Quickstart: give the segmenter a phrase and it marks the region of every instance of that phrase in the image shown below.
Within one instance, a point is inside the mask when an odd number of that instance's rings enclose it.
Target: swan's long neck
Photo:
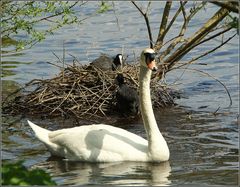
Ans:
[[[169,150],[167,144],[160,131],[156,122],[152,106],[150,91],[150,83],[151,75],[152,71],[147,68],[143,66],[141,66],[140,71],[140,104],[142,117],[147,135],[148,141],[148,146],[149,156],[154,160],[159,160],[161,161],[168,160],[169,156]]]

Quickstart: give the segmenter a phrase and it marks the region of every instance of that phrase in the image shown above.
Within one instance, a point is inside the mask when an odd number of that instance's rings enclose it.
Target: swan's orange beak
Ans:
[[[148,68],[153,71],[157,71],[158,67],[157,69],[156,61],[154,60],[152,61],[151,62],[147,64]]]

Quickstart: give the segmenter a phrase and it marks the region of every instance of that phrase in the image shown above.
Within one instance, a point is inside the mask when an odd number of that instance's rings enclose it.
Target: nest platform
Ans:
[[[116,105],[115,93],[118,87],[115,81],[118,72],[112,71],[103,71],[100,69],[90,65],[80,65],[73,64],[63,68],[57,76],[50,79],[43,80],[39,79],[35,79],[26,84],[23,88],[14,93],[17,96],[12,99],[6,99],[3,105],[3,113],[14,114],[34,115],[52,117],[63,117],[67,118],[73,116],[77,118],[88,119],[93,118],[100,118],[117,114]],[[152,101],[154,109],[160,108],[174,104],[174,96],[172,90],[153,80],[151,83]],[[121,72],[124,75],[125,81],[128,85],[138,90],[139,64],[128,65],[124,66]]]

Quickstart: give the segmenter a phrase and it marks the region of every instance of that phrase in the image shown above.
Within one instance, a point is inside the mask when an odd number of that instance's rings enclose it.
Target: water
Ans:
[[[78,162],[70,162],[57,158],[52,158],[44,146],[34,138],[25,118],[19,120],[18,116],[3,116],[2,135],[2,160],[17,160],[24,159],[26,167],[39,167],[45,169],[51,174],[58,185],[89,185],[93,184],[102,185],[112,184],[117,185],[160,185],[193,184],[222,185],[238,185],[238,172],[239,138],[237,121],[239,110],[238,36],[229,43],[212,54],[202,59],[198,63],[208,63],[204,66],[194,65],[189,67],[205,71],[225,84],[231,96],[233,103],[229,108],[229,101],[225,88],[212,78],[201,74],[195,71],[186,71],[182,76],[183,70],[176,70],[169,73],[166,78],[167,83],[180,90],[184,96],[176,101],[178,106],[165,108],[155,112],[159,127],[169,145],[171,156],[168,162],[159,164],[130,162],[93,164]],[[13,55],[3,58],[3,98],[23,84],[35,78],[52,78],[60,71],[56,67],[49,65],[45,61],[56,62],[56,58],[51,51],[62,57],[63,41],[67,53],[76,56],[82,63],[86,64],[98,57],[100,53],[106,53],[113,56],[122,51],[129,55],[130,59],[134,57],[134,52],[137,56],[141,50],[148,45],[148,38],[144,21],[140,15],[130,3],[115,2],[116,14],[109,13],[94,17],[77,26],[69,26],[60,30],[55,34],[36,46],[17,55]],[[122,120],[112,119],[105,119],[109,124],[119,126],[146,138],[141,119]],[[29,119],[49,129],[57,129],[72,126],[72,121],[59,119]],[[164,2],[153,2],[153,7],[160,7],[152,9],[150,17],[153,35],[156,37],[161,16],[158,12],[163,10]],[[207,18],[203,9],[191,23],[187,34],[193,33]],[[184,61],[191,59],[194,55],[216,46],[220,41],[214,40],[203,46],[199,47],[182,59]],[[181,24],[181,18],[174,25],[173,30],[168,37],[172,37]],[[213,14],[217,7],[211,5],[207,9],[208,15]],[[96,7],[93,1],[84,12],[88,13]],[[71,64],[72,58],[67,55],[67,61]],[[116,16],[118,19],[119,25],[116,24]]]

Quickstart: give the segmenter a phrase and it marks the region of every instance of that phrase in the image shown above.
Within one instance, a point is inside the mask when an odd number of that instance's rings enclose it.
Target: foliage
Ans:
[[[56,185],[56,183],[51,179],[50,175],[45,172],[45,171],[41,169],[37,169],[29,170],[24,166],[23,165],[23,161],[19,161],[15,163],[11,163],[3,162],[2,169],[2,179],[1,184],[4,185],[17,185],[21,186],[26,185]]]
[[[1,3],[1,36],[4,42],[10,38],[16,40],[16,50],[22,50],[31,47],[37,43],[45,39],[47,35],[53,34],[56,30],[66,25],[75,24],[80,24],[86,19],[94,15],[107,11],[111,8],[107,3],[103,2],[98,6],[94,12],[90,14],[86,17],[79,16],[79,8],[89,2],[79,1],[18,1],[2,0]],[[13,37],[17,35],[19,37]],[[41,24],[44,23],[44,25]]]
[[[231,27],[236,29],[239,36],[239,21],[238,17],[234,16],[233,16],[229,14],[228,18],[230,19],[227,20],[227,24]]]
[[[103,1],[102,1],[100,5],[99,10],[96,12],[101,13],[103,13],[110,10],[112,8],[107,2]]]

